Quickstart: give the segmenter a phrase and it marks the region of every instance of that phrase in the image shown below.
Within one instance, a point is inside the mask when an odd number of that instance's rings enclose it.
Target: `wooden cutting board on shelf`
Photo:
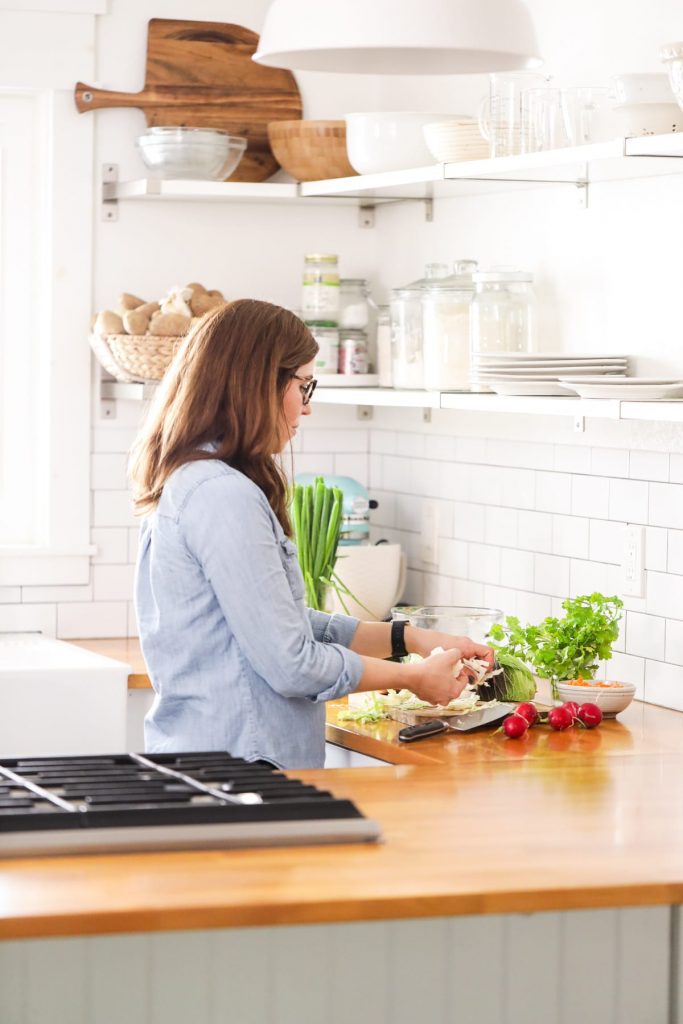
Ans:
[[[145,86],[138,94],[100,90],[79,82],[75,89],[75,101],[79,112],[116,107],[136,107],[144,111],[148,126],[180,126],[221,129],[248,139],[247,150],[230,181],[263,182],[278,170],[279,165],[270,148],[267,135],[269,121],[296,120],[302,118],[302,100],[295,80],[290,71],[258,65],[251,58],[260,39],[256,33],[242,26],[222,23],[163,19],[149,20]]]

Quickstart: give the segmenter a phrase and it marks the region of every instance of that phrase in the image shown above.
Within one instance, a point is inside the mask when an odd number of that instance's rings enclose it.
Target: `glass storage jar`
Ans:
[[[389,305],[380,305],[377,312],[376,345],[376,369],[379,378],[378,382],[380,387],[393,387],[393,375],[391,341],[391,317]]]
[[[371,298],[367,279],[340,279],[339,310],[339,326],[343,328],[367,331],[370,319],[370,309],[374,304]]]
[[[337,327],[339,322],[340,290],[340,281],[338,267],[338,256],[331,254],[316,254],[305,255],[302,288],[302,317],[307,324],[325,327]]]
[[[315,375],[338,373],[339,353],[339,332],[338,328],[320,327],[313,325],[310,330],[319,347],[314,361]]]
[[[489,353],[522,353],[535,351],[535,305],[532,274],[524,271],[493,270],[484,272],[476,272],[473,276],[476,290],[471,309],[471,355],[474,363],[478,354]]]
[[[474,292],[473,274],[477,268],[477,261],[463,260],[453,264],[453,273],[434,282],[424,289],[422,300],[423,316],[424,388],[440,391],[469,388],[470,348],[470,310]]]
[[[424,289],[438,279],[446,276],[448,272],[448,265],[433,263],[427,265],[424,277],[405,286],[392,290],[390,303],[393,382],[394,388],[424,388],[423,334],[423,322],[422,299]]]
[[[369,370],[368,336],[366,332],[362,330],[339,328],[339,354],[338,373],[343,374],[367,374]]]

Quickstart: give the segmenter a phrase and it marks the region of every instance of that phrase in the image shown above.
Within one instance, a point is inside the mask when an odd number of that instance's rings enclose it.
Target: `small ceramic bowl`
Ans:
[[[578,704],[587,703],[595,703],[601,710],[605,718],[614,717],[621,712],[630,704],[634,697],[636,688],[633,684],[625,683],[621,684],[617,687],[602,687],[595,685],[574,685],[568,682],[558,682],[557,687],[558,695],[562,701],[574,701]]]

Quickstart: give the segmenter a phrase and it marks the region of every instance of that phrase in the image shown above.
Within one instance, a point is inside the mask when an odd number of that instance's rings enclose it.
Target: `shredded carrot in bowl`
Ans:
[[[578,679],[564,682],[564,685],[589,687],[596,688],[602,688],[619,689],[624,688],[624,684],[617,682],[590,680],[585,680],[580,677]]]

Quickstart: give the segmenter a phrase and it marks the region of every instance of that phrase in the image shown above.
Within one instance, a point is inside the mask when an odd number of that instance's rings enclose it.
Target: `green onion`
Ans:
[[[318,476],[313,485],[294,484],[291,502],[291,516],[298,558],[304,581],[308,606],[316,610],[322,610],[325,602],[325,592],[329,585],[338,590],[338,583],[335,578],[334,572],[341,529],[343,495],[340,488],[326,488],[323,477]]]

